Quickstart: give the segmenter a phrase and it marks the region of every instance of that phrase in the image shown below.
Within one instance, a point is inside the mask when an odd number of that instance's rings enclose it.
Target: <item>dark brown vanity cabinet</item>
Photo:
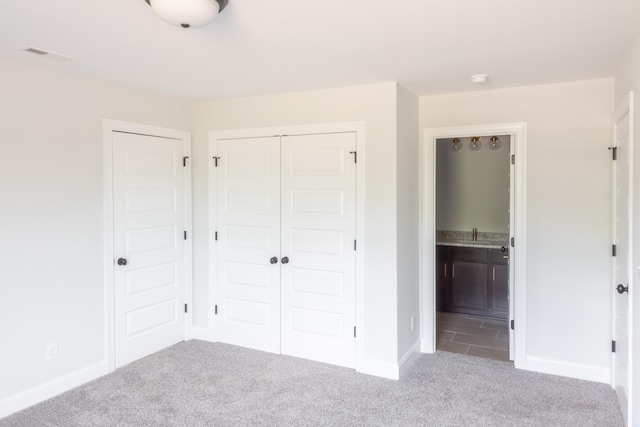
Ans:
[[[508,248],[500,249],[494,249],[437,245],[436,257],[437,305],[438,310],[445,311],[502,318],[507,318],[509,306],[508,299],[508,279],[509,275],[508,256]]]

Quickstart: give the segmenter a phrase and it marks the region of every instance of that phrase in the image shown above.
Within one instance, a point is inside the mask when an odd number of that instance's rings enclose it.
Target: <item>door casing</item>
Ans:
[[[114,196],[113,181],[113,153],[112,132],[121,132],[155,136],[182,140],[184,145],[184,155],[188,157],[187,164],[188,170],[184,177],[184,204],[185,220],[184,227],[187,232],[188,240],[185,249],[185,302],[189,308],[185,320],[185,340],[192,339],[193,307],[192,270],[192,237],[192,199],[190,163],[191,151],[191,132],[130,122],[108,119],[103,119],[103,236],[104,240],[103,253],[105,305],[104,317],[105,321],[105,350],[107,365],[107,372],[113,372],[115,368],[115,301],[114,276],[113,272],[114,262],[114,249],[113,200]]]
[[[365,122],[337,122],[332,123],[257,128],[224,130],[213,131],[209,133],[209,214],[209,263],[210,269],[216,268],[217,248],[215,241],[215,233],[217,229],[217,220],[216,215],[217,185],[214,165],[217,148],[217,141],[227,139],[254,138],[259,137],[305,135],[344,132],[354,132],[356,136],[357,166],[356,177],[356,234],[357,246],[362,249],[356,251],[356,322],[355,367],[356,371],[362,370],[364,362],[364,339],[366,326],[364,322],[364,301],[365,283],[364,279],[365,237],[364,195],[365,159]],[[217,286],[215,274],[209,274],[209,306],[212,311],[217,302]],[[208,341],[218,342],[216,322],[214,313],[210,312],[207,335]]]
[[[515,247],[511,248],[510,261],[510,285],[511,295],[515,299],[510,317],[514,322],[515,329],[513,335],[516,339],[510,340],[514,346],[514,363],[516,368],[526,369],[526,180],[527,126],[526,122],[435,128],[424,128],[421,146],[420,191],[421,198],[420,229],[420,310],[421,332],[421,351],[425,353],[434,353],[436,349],[436,302],[435,295],[436,287],[435,242],[436,244],[435,161],[436,139],[459,137],[510,135],[512,143],[512,152],[515,156],[515,169],[512,164],[515,193],[512,197],[510,220],[512,228],[510,234],[514,239]]]

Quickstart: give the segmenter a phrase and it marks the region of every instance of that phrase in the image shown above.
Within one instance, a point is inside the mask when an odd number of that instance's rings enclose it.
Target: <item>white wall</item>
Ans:
[[[474,151],[469,148],[470,138],[460,138],[463,148],[456,152],[451,149],[452,138],[438,139],[436,149],[436,230],[470,231],[475,227],[480,232],[488,232],[509,233],[509,227],[509,143],[510,137],[502,135],[500,139],[502,145],[498,150],[489,149],[489,138],[485,137],[481,139],[481,150]]]
[[[74,375],[86,369],[94,373],[101,369],[105,360],[102,211],[102,118],[110,118],[184,129],[188,128],[188,105],[180,100],[78,78],[73,76],[10,62],[0,61],[0,219],[0,336],[3,340],[0,355],[0,418],[27,400],[15,396],[30,390]],[[47,364],[45,347],[52,342],[58,342],[58,359]]]
[[[417,228],[418,214],[415,97],[393,83],[330,90],[188,104],[184,101],[9,62],[0,62],[0,193],[3,199],[0,208],[0,331],[6,351],[0,352],[0,417],[15,405],[17,395],[93,368],[104,369],[104,298],[102,260],[102,118],[110,118],[193,131],[194,291],[196,326],[207,327],[211,312],[208,302],[208,240],[207,135],[210,130],[364,120],[366,124],[366,163],[365,358],[384,367],[393,366],[418,338],[418,331],[408,331],[409,316],[417,310]],[[608,368],[609,319],[609,176],[608,151],[613,95],[613,80],[603,80],[419,98],[419,128],[517,121],[529,122],[528,278],[528,355],[543,361],[569,363],[597,373]],[[59,346],[59,360],[46,363],[45,346],[55,341]],[[637,65],[639,55],[637,45],[630,59]]]
[[[608,148],[611,138],[611,119],[613,108],[613,79],[596,80],[425,97],[420,98],[420,128],[527,121],[528,125],[527,180],[527,299],[526,366],[530,369],[582,377],[606,382],[609,378],[611,328],[610,277],[610,159]]]
[[[397,285],[398,361],[412,356],[407,353],[416,349],[412,347],[419,344],[419,219],[419,137],[418,126],[419,108],[418,97],[401,86],[398,86],[397,97],[397,144],[396,165],[397,175],[396,179],[397,205],[397,258],[398,274]],[[415,329],[411,330],[411,320],[413,316]]]
[[[207,303],[209,282],[207,227],[208,198],[207,177],[209,164],[207,158],[208,132],[212,130],[250,128],[350,121],[366,121],[365,188],[365,306],[364,357],[373,364],[389,368],[397,363],[397,332],[396,301],[397,292],[396,167],[396,83],[381,84],[330,90],[195,103],[192,108],[194,197],[194,274],[195,326],[207,329],[212,312]]]
[[[640,286],[640,171],[640,123],[640,33],[638,33],[616,75],[615,86],[615,106],[621,105],[629,91],[634,91],[634,115],[633,122],[634,132],[633,147],[634,153],[633,212],[632,220],[633,236],[632,242],[633,258],[632,266],[634,273],[633,280],[634,290]],[[635,362],[632,381],[633,393],[633,401],[629,403],[633,409],[633,418],[636,423],[640,421],[640,368],[638,364],[640,360],[640,328],[637,320],[640,316],[640,292],[629,291],[629,295],[632,300],[635,323],[633,334],[633,353]]]

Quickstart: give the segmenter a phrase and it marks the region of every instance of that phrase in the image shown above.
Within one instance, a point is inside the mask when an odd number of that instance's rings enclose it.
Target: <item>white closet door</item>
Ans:
[[[348,367],[355,366],[355,341],[354,336],[355,314],[355,198],[356,168],[353,151],[357,148],[355,133],[327,134],[283,137],[281,145],[282,157],[282,207],[281,276],[282,320],[281,351],[285,354]]]
[[[113,132],[114,246],[114,258],[119,261],[114,264],[115,306],[115,363],[118,367],[184,340],[185,336],[185,242],[183,236],[185,220],[184,195],[183,141],[151,136]]]
[[[217,152],[219,157],[217,170],[218,244],[216,271],[218,298],[218,341],[276,353],[280,352],[280,157],[279,137],[219,140]]]

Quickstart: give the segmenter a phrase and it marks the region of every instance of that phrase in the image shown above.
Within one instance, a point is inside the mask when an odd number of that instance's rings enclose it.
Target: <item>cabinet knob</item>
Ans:
[[[626,292],[628,293],[628,286],[626,286],[626,287],[621,284],[619,284],[616,289],[619,294],[622,294]]]
[[[273,257],[271,258],[270,259],[270,263],[272,264],[276,264],[278,261],[277,257]]]
[[[283,257],[281,260],[282,264],[287,264],[289,262],[289,258],[287,257]]]

